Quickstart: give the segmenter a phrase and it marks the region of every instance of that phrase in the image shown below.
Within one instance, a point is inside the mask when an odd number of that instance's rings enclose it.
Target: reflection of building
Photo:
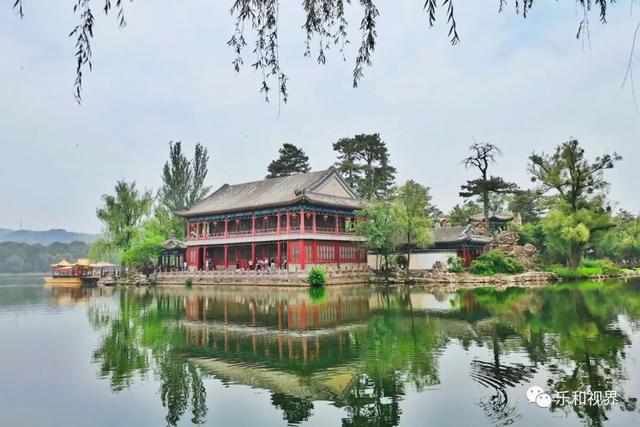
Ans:
[[[315,303],[306,290],[255,290],[249,295],[232,290],[208,290],[202,293],[185,297],[172,288],[158,295],[159,308],[178,320],[185,333],[184,346],[176,350],[194,362],[224,380],[246,384],[301,398],[328,399],[340,393],[349,383],[354,374],[352,366],[357,356],[353,334],[353,330],[364,327],[362,322],[369,318],[369,293],[365,288],[351,288],[328,293]]]
[[[351,225],[354,220],[354,210],[360,206],[360,200],[333,168],[324,171],[313,172],[234,185],[225,184],[204,200],[187,210],[176,212],[188,221],[186,259],[189,268],[198,270],[249,267],[249,259],[254,267],[258,259],[273,259],[277,267],[286,264],[294,269],[303,269],[307,266],[318,264],[331,266],[350,265],[363,265],[366,261],[361,243],[363,239],[354,233]]]

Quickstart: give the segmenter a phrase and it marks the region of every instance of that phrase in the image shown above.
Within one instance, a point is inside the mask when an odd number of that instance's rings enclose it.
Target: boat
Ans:
[[[52,269],[52,273],[51,277],[45,277],[44,281],[46,286],[95,286],[99,278],[95,273],[95,268],[88,259],[78,259],[74,264],[64,259],[56,264],[51,264]]]

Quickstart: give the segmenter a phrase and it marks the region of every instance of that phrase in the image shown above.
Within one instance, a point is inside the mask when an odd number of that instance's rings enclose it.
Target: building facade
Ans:
[[[354,233],[355,210],[360,207],[361,201],[333,167],[324,171],[312,172],[234,185],[225,184],[202,201],[190,208],[175,213],[187,220],[186,263],[189,270],[239,269],[254,269],[261,260],[267,260],[278,268],[287,268],[291,270],[303,270],[316,265],[331,267],[356,266],[366,265],[366,251],[363,238]]]

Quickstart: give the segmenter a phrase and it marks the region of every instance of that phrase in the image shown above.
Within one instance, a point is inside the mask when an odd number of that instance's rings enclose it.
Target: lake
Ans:
[[[96,289],[42,287],[42,276],[0,276],[0,426],[184,426],[192,424],[226,426],[505,426],[640,426],[640,280],[577,283],[499,290],[484,288],[432,292],[421,288],[338,287],[315,291],[305,289],[212,287],[203,289],[172,288]]]

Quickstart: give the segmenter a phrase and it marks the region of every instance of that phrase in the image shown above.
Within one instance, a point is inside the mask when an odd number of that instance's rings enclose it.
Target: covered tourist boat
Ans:
[[[52,271],[52,275],[44,279],[46,285],[80,286],[83,285],[95,285],[99,278],[99,274],[96,274],[96,269],[89,259],[78,259],[74,264],[65,259],[61,261],[51,265]]]

